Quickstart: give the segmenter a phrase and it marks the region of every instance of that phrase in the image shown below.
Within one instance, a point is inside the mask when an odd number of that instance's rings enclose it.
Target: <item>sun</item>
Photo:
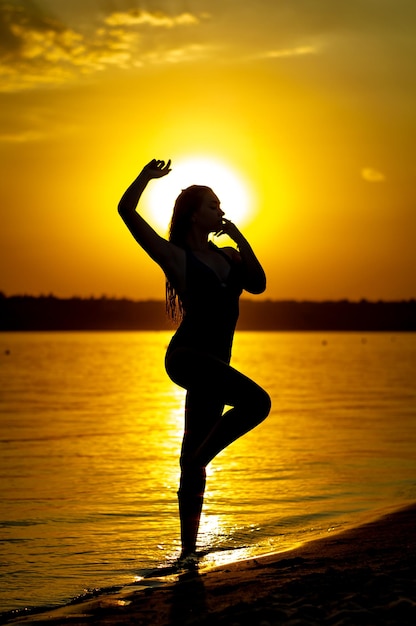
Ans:
[[[174,203],[181,190],[193,184],[205,185],[211,187],[220,200],[221,206],[226,218],[232,220],[238,226],[244,225],[252,218],[253,210],[252,192],[247,184],[239,174],[229,166],[218,159],[197,156],[184,159],[177,162],[173,161],[171,166],[172,170],[166,177],[151,182],[146,193],[146,201],[144,205],[147,209],[153,224],[167,231],[172,213]]]

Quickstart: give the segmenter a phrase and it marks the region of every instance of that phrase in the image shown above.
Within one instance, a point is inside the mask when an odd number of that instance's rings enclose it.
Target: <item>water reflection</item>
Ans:
[[[3,400],[0,424],[0,462],[4,566],[0,602],[5,608],[63,600],[77,595],[83,588],[130,582],[139,571],[173,561],[180,551],[177,495],[180,447],[182,438],[184,392],[169,381],[163,369],[164,350],[170,333],[31,333],[8,335],[7,343],[11,350],[0,371],[0,391]],[[272,393],[273,410],[267,421],[219,455],[209,467],[199,546],[202,568],[259,553],[281,550],[354,522],[373,510],[415,499],[416,392],[413,380],[416,361],[416,335],[390,337],[372,334],[364,344],[359,334],[237,333],[233,357],[237,367],[256,379]]]

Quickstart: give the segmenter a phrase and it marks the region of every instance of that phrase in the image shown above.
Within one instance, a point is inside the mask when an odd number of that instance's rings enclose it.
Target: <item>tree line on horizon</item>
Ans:
[[[59,298],[52,295],[44,296],[15,295],[7,296],[0,292],[0,331],[104,330],[172,330],[172,324],[167,317],[164,302],[159,300],[136,301],[123,298],[96,297],[84,298],[79,297]],[[330,301],[261,300],[255,301],[242,298],[240,302],[240,315],[237,330],[275,331],[398,331],[409,332],[416,331],[416,300],[394,301],[369,301],[364,299],[357,302],[348,300]]]

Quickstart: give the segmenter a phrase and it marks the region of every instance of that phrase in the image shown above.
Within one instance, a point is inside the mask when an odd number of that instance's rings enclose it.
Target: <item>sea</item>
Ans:
[[[183,428],[184,391],[173,384],[164,372],[164,355],[171,333],[164,332],[74,332],[0,333],[0,613],[11,616],[43,607],[60,606],[103,589],[133,584],[151,572],[162,572],[176,561],[180,550],[177,496],[180,450]],[[232,364],[266,388],[272,397],[272,410],[266,421],[220,454],[208,467],[207,487],[199,538],[200,568],[207,568],[271,552],[283,552],[312,540],[353,527],[416,500],[416,333],[270,332],[236,332]]]

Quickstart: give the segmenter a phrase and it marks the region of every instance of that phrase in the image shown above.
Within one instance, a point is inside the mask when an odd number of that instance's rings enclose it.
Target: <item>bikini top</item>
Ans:
[[[242,278],[240,266],[218,247],[211,243],[210,248],[218,253],[226,260],[230,267],[227,277],[223,281],[218,275],[210,266],[201,260],[189,250],[186,251],[186,289],[181,299],[185,310],[186,311],[199,303],[212,306],[221,306],[230,298],[238,298],[242,291]]]

